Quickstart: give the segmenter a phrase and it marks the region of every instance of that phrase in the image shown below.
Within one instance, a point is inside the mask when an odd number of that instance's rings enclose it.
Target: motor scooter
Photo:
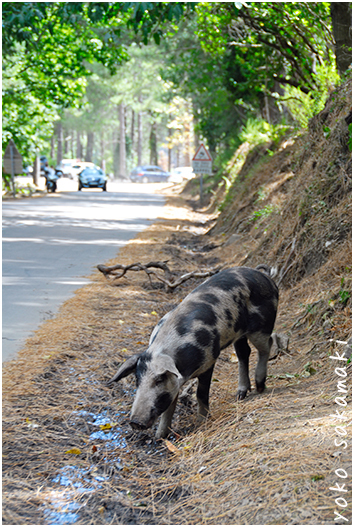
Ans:
[[[46,188],[48,193],[50,192],[54,193],[56,191],[57,187],[57,181],[60,176],[61,178],[62,172],[58,170],[54,170],[53,168],[49,167],[45,167]]]

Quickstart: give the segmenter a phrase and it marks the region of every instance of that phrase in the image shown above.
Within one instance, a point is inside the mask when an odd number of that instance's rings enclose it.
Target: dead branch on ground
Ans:
[[[171,291],[191,278],[206,278],[218,273],[223,267],[222,265],[214,268],[203,271],[193,271],[185,274],[173,281],[170,269],[167,265],[167,261],[164,262],[157,261],[144,264],[137,262],[126,266],[119,264],[109,267],[100,264],[96,268],[106,276],[113,275],[115,280],[119,279],[125,275],[129,271],[144,271],[148,276],[151,284],[151,275],[166,285],[168,291]],[[164,277],[152,270],[152,268],[162,269],[165,273],[167,277]],[[121,271],[119,274],[116,273],[117,269]]]

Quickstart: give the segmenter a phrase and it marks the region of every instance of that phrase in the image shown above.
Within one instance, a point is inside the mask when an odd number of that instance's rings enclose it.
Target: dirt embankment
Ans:
[[[124,248],[110,264],[167,260],[174,275],[218,264],[255,266],[264,262],[277,267],[280,284],[280,305],[275,330],[290,337],[288,350],[270,362],[267,389],[261,396],[253,392],[242,402],[236,402],[237,366],[232,347],[224,351],[216,364],[211,391],[211,417],[202,427],[195,427],[196,406],[194,385],[179,400],[169,442],[154,440],[153,431],[136,434],[129,429],[128,418],[134,392],[134,379],[127,377],[113,389],[103,386],[127,356],[146,349],[150,332],[159,319],[201,281],[190,280],[170,294],[154,278],[150,281],[144,273],[131,273],[119,280],[107,280],[98,272],[93,275],[91,283],[63,305],[57,318],[46,322],[28,342],[19,359],[7,364],[3,372],[3,500],[3,524],[334,524],[336,512],[351,521],[350,493],[335,491],[339,484],[350,490],[350,391],[351,363],[335,361],[329,358],[343,352],[351,330],[350,190],[351,168],[347,124],[351,95],[349,82],[331,95],[324,111],[311,122],[309,134],[252,152],[237,175],[221,215],[191,211],[179,195],[170,196],[163,218]],[[254,371],[256,354],[253,350],[250,368]],[[343,419],[334,418],[338,409]]]

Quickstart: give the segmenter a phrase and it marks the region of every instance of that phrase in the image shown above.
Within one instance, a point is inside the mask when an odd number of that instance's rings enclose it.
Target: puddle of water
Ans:
[[[128,433],[123,431],[124,430],[115,426],[111,429],[104,430],[98,430],[91,433],[89,437],[89,441],[96,441],[98,440],[108,442],[105,446],[110,449],[121,448],[127,448],[127,444],[123,434]],[[74,411],[75,416],[88,418],[87,423],[91,425],[99,427],[117,421],[126,412],[118,412],[111,416],[107,415],[107,411],[97,414],[83,410],[78,411]]]
[[[95,475],[95,465],[92,465],[88,468],[83,468],[73,465],[67,465],[62,467],[59,473],[52,481],[60,486],[57,490],[53,490],[50,494],[43,509],[45,520],[48,525],[67,525],[78,523],[80,519],[79,510],[81,506],[78,500],[83,496],[102,488],[102,483],[108,480],[110,476],[99,475]],[[79,410],[72,413],[71,418],[74,425],[79,418],[84,418],[89,425],[99,428],[90,434],[89,441],[97,441],[104,442],[105,462],[114,465],[119,471],[124,467],[122,460],[114,455],[114,450],[118,449],[127,449],[127,443],[124,436],[128,432],[116,426],[104,431],[99,429],[100,426],[116,422],[127,412],[118,412],[113,415],[109,415],[107,410],[97,414],[84,410]]]
[[[80,509],[80,504],[76,501],[84,495],[91,493],[98,489],[102,488],[101,483],[109,479],[107,476],[95,475],[90,472],[96,467],[93,465],[87,469],[71,465],[68,465],[62,468],[60,472],[52,481],[64,487],[70,487],[70,490],[59,491],[52,491],[50,495],[47,499],[49,503],[43,511],[46,522],[50,525],[69,525],[79,521],[78,509]]]
[[[81,493],[90,492],[95,490],[95,486],[92,486],[92,478],[88,476],[90,473],[90,469],[83,469],[71,465],[67,465],[61,469],[61,473],[56,476],[52,481],[55,483],[58,483],[63,486],[67,486],[74,487],[77,491]]]
[[[48,525],[71,525],[79,520],[79,514],[73,511],[79,510],[80,506],[78,503],[72,502],[67,503],[64,501],[57,498],[53,498],[51,504],[55,507],[56,511],[48,508],[44,509],[44,516],[46,521]]]
[[[127,444],[121,432],[116,431],[116,427],[113,431],[102,431],[102,430],[94,432],[88,437],[91,441],[95,440],[110,441],[110,444],[105,446],[111,449],[117,448],[126,448]]]

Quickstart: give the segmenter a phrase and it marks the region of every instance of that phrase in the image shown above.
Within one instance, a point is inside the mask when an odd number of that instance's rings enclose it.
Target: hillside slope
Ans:
[[[309,310],[309,316],[301,320],[304,326],[311,317],[311,330],[315,325],[318,334],[322,334],[323,328],[335,338],[346,341],[350,336],[349,309],[351,302],[351,200],[352,158],[349,146],[349,123],[351,119],[351,80],[331,94],[323,111],[311,120],[308,132],[297,138],[284,139],[278,146],[266,145],[257,148],[248,155],[225,199],[225,207],[208,235],[217,241],[224,240],[225,256],[233,252],[233,260],[239,265],[255,266],[263,261],[277,268],[277,280],[281,285],[284,298],[299,296],[303,307]],[[229,168],[231,172],[237,160],[237,153]],[[300,310],[296,309],[293,313],[296,319]]]

